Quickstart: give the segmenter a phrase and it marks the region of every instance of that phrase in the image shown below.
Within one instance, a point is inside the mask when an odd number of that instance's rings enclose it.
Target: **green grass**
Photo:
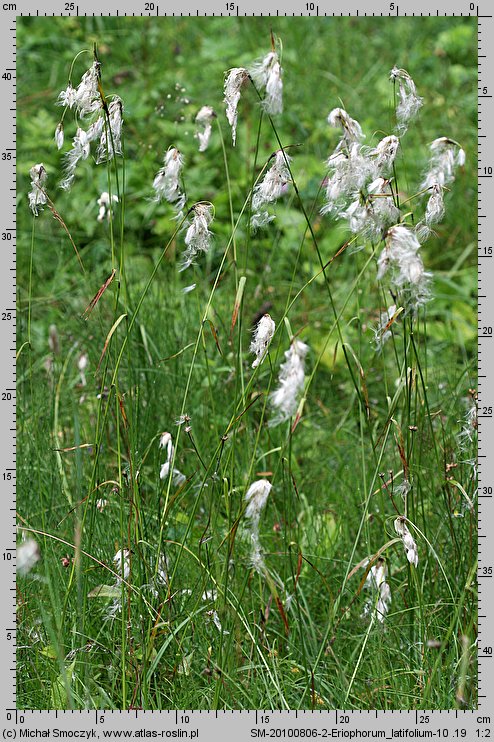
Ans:
[[[19,525],[40,544],[41,560],[28,575],[18,577],[18,706],[22,708],[474,708],[476,704],[476,522],[475,434],[461,437],[476,385],[476,27],[474,19],[277,19],[272,31],[283,40],[285,113],[270,124],[250,86],[241,94],[237,147],[233,149],[222,103],[223,72],[232,66],[247,65],[270,50],[270,23],[264,19],[26,18],[18,23],[18,461],[17,476]],[[433,277],[433,298],[416,318],[401,316],[382,352],[375,352],[372,330],[391,301],[388,285],[376,282],[376,259],[383,245],[339,251],[351,237],[344,224],[322,216],[324,163],[339,138],[326,122],[330,109],[342,105],[361,123],[370,146],[394,129],[394,111],[389,72],[394,64],[409,70],[425,103],[403,140],[396,168],[401,201],[416,194],[432,140],[446,135],[462,143],[468,158],[446,195],[446,216],[420,252]],[[52,138],[62,110],[54,105],[76,53],[89,49],[75,64],[74,84],[90,64],[93,43],[97,43],[105,95],[116,93],[125,101],[124,154],[109,165],[82,162],[69,193],[56,188],[64,167]],[[186,272],[178,272],[184,237],[169,203],[153,203],[152,181],[170,144],[184,152],[187,206],[206,199],[215,205],[213,248]],[[299,424],[270,427],[269,397],[293,333],[309,345],[303,408]],[[249,191],[278,142],[291,147],[294,187],[270,209],[277,219],[253,236],[248,229]],[[263,475],[274,485],[259,525],[268,573],[253,571],[243,498],[249,485]],[[362,614],[371,593],[363,587],[366,569],[356,566],[383,548],[393,602],[383,624]],[[42,161],[48,172],[48,192],[81,255],[83,272],[65,231],[47,208],[35,219],[28,210],[29,168]],[[248,345],[258,311],[269,311],[278,326],[268,357],[254,374]],[[179,488],[158,476],[166,455],[157,444],[162,431],[171,431],[176,449],[175,465],[187,478]],[[218,112],[209,149],[199,155],[192,120],[205,103]],[[418,548],[419,567],[410,566],[392,524],[405,507]],[[112,224],[96,222],[98,196],[109,187],[121,197]],[[113,557],[120,548],[131,549],[131,572],[116,596]],[[88,318],[83,311],[114,268],[117,274]],[[412,487],[405,504],[396,490],[406,467]],[[161,554],[168,559],[168,585],[156,582]],[[65,116],[66,152],[76,128],[72,115]],[[232,318],[242,277],[245,283],[235,327]],[[83,386],[78,364],[81,354],[89,357]],[[191,416],[190,431],[174,423],[184,412]],[[48,344],[51,324],[57,326],[57,348]],[[122,610],[108,618],[115,598]],[[95,505],[100,498],[109,501],[102,513]]]

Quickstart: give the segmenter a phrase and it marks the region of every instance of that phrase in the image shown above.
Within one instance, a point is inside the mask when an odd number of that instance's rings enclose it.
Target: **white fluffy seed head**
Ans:
[[[465,165],[465,152],[456,141],[445,137],[440,137],[432,142],[430,146],[430,156],[428,170],[421,185],[421,190],[427,190],[436,185],[445,186],[454,181],[456,169]]]
[[[391,326],[395,319],[397,308],[395,304],[388,307],[385,311],[381,312],[378,326],[374,330],[374,337],[375,349],[378,351],[382,349],[384,345],[392,336]]]
[[[31,571],[41,557],[40,549],[38,544],[33,538],[28,538],[18,545],[16,551],[16,569],[19,574],[24,575]]]
[[[257,356],[252,364],[252,368],[255,368],[263,362],[274,334],[276,325],[269,314],[265,314],[259,321],[255,329],[254,328],[253,338],[249,350]]]
[[[257,85],[263,88],[266,86],[268,79],[270,70],[272,66],[278,59],[277,54],[273,51],[271,51],[261,60],[256,61],[251,67],[250,72],[252,78]]]
[[[418,564],[418,551],[416,543],[409,530],[406,523],[406,518],[399,516],[394,522],[394,527],[397,535],[401,537],[406,554],[408,562],[416,567]]]
[[[250,485],[245,495],[244,500],[246,504],[245,517],[248,522],[247,529],[250,537],[251,545],[250,563],[259,574],[263,574],[265,570],[264,556],[259,537],[259,523],[261,514],[265,507],[270,492],[272,488],[271,483],[265,479],[260,479]]]
[[[172,443],[172,437],[170,433],[165,431],[161,434],[159,442],[159,448],[169,448],[169,447]]]
[[[156,175],[153,182],[153,187],[155,191],[155,200],[159,202],[164,198],[167,201],[176,205],[178,209],[182,209],[185,198],[180,189],[180,177],[184,162],[183,156],[176,147],[171,147],[166,153],[164,157],[164,167],[161,168]]]
[[[376,563],[371,567],[367,575],[364,587],[371,587],[377,590],[386,579],[388,570],[385,561],[382,559],[378,559]]]
[[[477,441],[478,433],[478,412],[476,400],[470,400],[470,405],[471,405],[462,421],[462,429],[458,436],[458,440],[461,452],[465,452],[469,449],[471,445]]]
[[[213,204],[199,203],[193,207],[193,217],[188,226],[185,237],[185,242],[186,248],[182,256],[183,260],[180,270],[184,270],[191,265],[198,254],[208,252],[211,244],[212,235],[209,226],[213,218]]]
[[[207,149],[212,131],[212,123],[216,115],[213,108],[210,106],[203,106],[196,115],[195,122],[198,127],[195,135],[199,142],[199,152],[203,152]]]
[[[417,283],[423,270],[423,266],[422,261],[418,254],[420,248],[420,244],[415,233],[408,227],[401,225],[396,225],[389,230],[387,234],[387,248],[390,259],[397,269],[394,279],[397,286],[400,286],[408,282]]]
[[[360,126],[359,122],[351,118],[345,110],[341,108],[335,108],[328,114],[328,123],[334,128],[340,128],[342,131],[343,139],[348,146],[356,142],[360,142],[364,137],[361,126]]]
[[[159,444],[159,448],[162,448],[166,449],[167,460],[161,465],[160,474],[160,479],[164,480],[168,478],[171,473],[172,483],[175,486],[181,486],[186,481],[186,477],[177,469],[172,466],[175,450],[172,437],[169,432],[163,432],[160,437]]]
[[[82,353],[79,357],[77,361],[77,365],[78,369],[82,374],[85,371],[88,366],[89,362],[89,358],[87,353]]]
[[[35,165],[30,169],[30,173],[31,181],[35,182],[41,186],[45,184],[47,177],[47,173],[43,163],[40,163]]]
[[[408,227],[404,225],[395,225],[388,230],[387,237],[388,247],[394,252],[398,254],[405,253],[415,254],[420,249],[420,244],[414,232]]]
[[[77,129],[75,137],[73,139],[72,148],[65,156],[65,176],[59,186],[67,191],[71,186],[74,179],[77,166],[80,161],[88,158],[90,150],[90,144],[94,125],[92,125],[87,132],[81,128]]]
[[[282,113],[283,109],[283,93],[282,70],[281,65],[276,61],[271,67],[266,85],[266,96],[263,102],[263,109],[270,115],[277,115]]]
[[[115,566],[115,570],[119,576],[117,580],[117,584],[122,580],[128,580],[130,573],[130,553],[129,549],[125,548],[118,551],[117,552],[114,557],[113,560]]]
[[[274,216],[269,214],[264,208],[266,204],[273,202],[286,193],[291,182],[289,166],[291,159],[283,150],[279,150],[275,153],[273,164],[266,173],[261,181],[255,186],[252,199],[252,206],[251,227],[254,230],[265,225],[274,219]]]
[[[381,238],[385,229],[396,222],[400,214],[399,209],[395,206],[388,180],[379,177],[366,186],[367,193],[362,189],[354,201],[343,211],[337,212],[337,217],[346,219],[352,232],[359,233],[363,236],[372,239],[377,239]]]
[[[28,195],[29,205],[33,214],[38,217],[38,209],[48,202],[45,189],[47,178],[47,172],[42,162],[33,166],[30,170],[31,186],[31,190]]]
[[[121,131],[123,122],[123,103],[120,97],[114,96],[108,108],[108,113],[113,134],[115,138],[117,138],[120,144]]]
[[[203,105],[199,110],[195,117],[195,123],[203,125],[212,121],[216,115],[213,108],[207,105]]]
[[[382,139],[375,148],[370,151],[369,155],[374,158],[375,165],[379,173],[383,175],[388,175],[392,168],[399,146],[399,140],[397,136],[392,135]]]
[[[390,71],[390,78],[394,83],[398,85],[398,103],[396,109],[397,129],[398,133],[402,135],[407,131],[409,122],[416,116],[423,103],[423,99],[418,95],[414,81],[406,70],[395,67]]]
[[[405,477],[401,483],[396,487],[395,491],[396,495],[401,496],[405,502],[408,495],[412,488],[410,481]]]
[[[156,582],[158,586],[167,586],[169,582],[168,571],[168,561],[166,555],[163,553],[161,553],[158,558],[156,566]]]
[[[411,255],[402,260],[400,266],[400,273],[397,278],[398,285],[408,283],[416,285],[420,284],[424,276],[425,272],[424,266],[421,257],[418,255]]]
[[[100,138],[103,131],[104,125],[104,116],[99,116],[88,128],[84,133],[86,138],[87,142],[91,142],[95,141]]]
[[[101,122],[100,141],[98,146],[96,159],[97,163],[105,162],[112,159],[116,155],[122,155],[121,144],[121,137],[123,121],[123,104],[121,99],[116,95],[108,106],[108,116],[105,127],[105,119],[102,115],[99,120]]]
[[[55,132],[55,137],[54,135],[56,145],[59,150],[63,147],[64,141],[64,128],[62,123],[60,122],[57,126]]]
[[[377,602],[373,599],[369,600],[364,607],[364,615],[375,613],[375,615],[380,622],[383,622],[389,610],[391,602],[391,591],[387,579],[388,570],[384,559],[378,559],[376,563],[371,567],[367,575],[364,587],[374,593],[377,593]]]
[[[376,613],[379,621],[383,622],[389,610],[392,598],[391,597],[391,590],[389,584],[386,582],[382,582],[379,589],[379,598],[376,607]]]
[[[174,449],[172,437],[169,432],[163,432],[160,437],[159,444],[159,448],[165,448],[167,452],[167,461],[170,462],[174,455]]]
[[[100,109],[102,104],[101,97],[99,91],[100,63],[95,61],[90,68],[83,76],[76,90],[69,82],[66,89],[60,92],[57,100],[57,104],[71,109],[75,107],[78,115],[81,118]]]
[[[266,173],[262,181],[255,187],[252,202],[253,210],[257,210],[266,204],[274,201],[286,192],[287,187],[291,180],[288,165],[292,159],[282,150],[279,150],[275,153],[273,165]]]
[[[270,115],[274,115],[281,114],[283,110],[283,86],[282,77],[283,71],[280,64],[278,55],[275,51],[271,51],[261,61],[254,64],[250,71],[253,80],[259,87],[265,89],[265,96],[262,103],[264,110]]]
[[[385,246],[378,258],[377,263],[378,270],[377,273],[377,280],[379,281],[383,279],[387,272],[391,263],[390,259],[389,250],[387,246]]]
[[[253,520],[257,522],[265,506],[270,492],[272,488],[272,484],[267,479],[260,479],[250,485],[245,495],[246,510],[245,511],[245,517]]]
[[[377,595],[366,602],[363,613],[364,616],[375,615],[380,622],[383,622],[388,612],[391,601],[391,591],[387,579],[388,570],[384,559],[378,559],[376,563],[371,567],[367,575],[364,587],[368,590]]]
[[[224,102],[226,106],[226,115],[229,123],[232,129],[232,141],[234,147],[236,143],[236,134],[238,114],[237,109],[241,94],[241,88],[249,77],[248,72],[245,68],[233,68],[228,71],[224,85]]]
[[[102,104],[101,97],[99,91],[100,67],[100,62],[94,61],[91,67],[83,76],[76,92],[76,106],[79,117],[83,117],[100,109]]]
[[[112,194],[111,199],[109,193],[105,191],[101,193],[100,197],[96,200],[99,207],[99,212],[97,217],[97,221],[102,222],[106,217],[109,222],[112,212],[112,204],[118,203],[118,197],[116,194]]]
[[[171,467],[170,461],[166,461],[161,467],[160,472],[160,480],[167,480],[171,473],[172,482],[173,486],[180,487],[186,480],[185,475],[175,468]]]
[[[60,105],[72,109],[75,104],[76,100],[76,91],[69,82],[67,89],[60,91],[57,101],[57,105]]]
[[[264,553],[258,537],[252,534],[251,539],[252,542],[250,558],[250,563],[252,567],[258,574],[263,575],[266,571],[266,567],[264,557]]]
[[[362,146],[356,141],[347,146],[343,138],[336,149],[329,158],[327,162],[329,172],[326,184],[326,204],[321,210],[322,214],[329,213],[338,218],[347,218],[346,211],[351,202],[355,203],[360,197],[360,192],[368,183],[376,178],[376,168],[373,159],[368,157]]]
[[[416,232],[405,225],[395,225],[389,229],[386,238],[386,244],[378,260],[378,280],[382,279],[391,268],[391,281],[397,289],[403,291],[402,299],[404,306],[412,311],[416,311],[418,307],[426,303],[430,297],[430,274],[425,271],[422,259],[419,253],[420,245]]]
[[[309,349],[307,345],[298,339],[294,339],[288,351],[285,352],[285,362],[281,364],[277,388],[270,395],[270,403],[272,408],[275,413],[269,424],[272,426],[282,423],[292,417],[295,413],[297,409],[300,394],[304,388],[305,378],[305,358]]]
[[[444,205],[443,190],[442,186],[438,184],[434,184],[431,188],[431,194],[427,203],[425,215],[425,222],[428,227],[438,222],[443,218],[445,209]]]

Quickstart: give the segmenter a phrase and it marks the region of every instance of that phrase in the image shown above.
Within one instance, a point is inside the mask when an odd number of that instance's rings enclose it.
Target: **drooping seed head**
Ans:
[[[31,190],[28,195],[29,205],[33,214],[38,217],[38,209],[47,202],[47,197],[45,188],[47,179],[47,172],[43,164],[39,163],[34,166],[30,169],[31,186]]]
[[[275,323],[269,314],[265,314],[259,321],[254,331],[252,341],[249,350],[257,356],[252,364],[252,368],[255,368],[263,362],[274,334],[275,330]]]

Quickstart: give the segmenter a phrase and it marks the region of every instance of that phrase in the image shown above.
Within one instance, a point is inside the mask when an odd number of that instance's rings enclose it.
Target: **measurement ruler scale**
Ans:
[[[424,2],[346,3],[344,8],[330,3],[288,3],[281,7],[267,7],[265,2],[182,3],[171,9],[154,2],[119,2],[119,8],[103,14],[97,2],[55,2],[42,7],[28,1],[0,4],[1,29],[0,74],[8,114],[2,118],[1,165],[3,169],[0,231],[3,247],[2,295],[5,303],[0,306],[0,330],[4,348],[10,348],[0,368],[0,392],[2,400],[0,466],[3,487],[2,550],[2,583],[12,596],[12,602],[4,600],[0,608],[0,646],[3,659],[1,726],[4,738],[35,737],[99,739],[116,737],[222,739],[234,735],[239,741],[249,739],[322,738],[339,739],[424,737],[473,740],[494,737],[494,680],[489,672],[494,659],[494,589],[494,542],[490,532],[494,516],[494,464],[487,452],[494,438],[494,391],[490,389],[494,375],[494,300],[488,289],[494,282],[494,223],[488,205],[494,202],[494,144],[488,134],[494,123],[492,93],[494,89],[493,58],[494,26],[488,3],[450,2],[431,6]],[[193,17],[242,16],[332,17],[344,16],[367,17],[469,16],[477,18],[478,30],[478,345],[479,364],[478,399],[479,478],[479,538],[478,711],[358,711],[347,710],[281,711],[272,710],[214,711],[175,710],[171,711],[36,711],[15,709],[15,627],[16,609],[15,568],[16,515],[15,468],[15,314],[16,282],[15,278],[16,136],[15,110],[16,92],[16,18],[26,16],[105,16]]]

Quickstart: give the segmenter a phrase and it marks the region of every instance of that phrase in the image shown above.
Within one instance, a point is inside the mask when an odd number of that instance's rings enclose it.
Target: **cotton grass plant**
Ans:
[[[227,69],[189,114],[190,143],[181,127],[165,138],[151,134],[145,184],[136,189],[131,157],[136,123],[122,87],[112,93],[112,56],[90,49],[75,56],[58,102],[63,108],[52,146],[59,160],[53,173],[42,164],[30,166],[31,189],[23,194],[24,208],[31,209],[30,274],[27,296],[27,328],[21,327],[21,407],[27,424],[37,397],[37,379],[44,378],[53,410],[35,436],[47,444],[39,461],[51,481],[49,502],[34,510],[23,488],[19,500],[19,669],[19,704],[76,708],[398,708],[467,707],[475,705],[474,663],[475,609],[476,402],[465,352],[462,369],[445,387],[434,307],[438,292],[428,244],[448,231],[450,193],[470,165],[461,146],[445,130],[421,131],[422,170],[407,161],[407,143],[429,102],[420,89],[420,70],[381,67],[391,114],[375,131],[359,119],[358,104],[347,111],[339,97],[317,101],[318,120],[305,123],[324,132],[324,152],[315,153],[308,142],[286,139],[279,124],[291,111],[284,92],[293,93],[287,44],[268,32],[250,61],[230,55]],[[70,198],[58,212],[57,174],[74,199],[84,172],[101,185],[91,200],[91,227],[105,247],[96,262],[81,249],[74,289],[78,331],[64,332],[61,316],[42,337],[32,332],[36,303],[33,273],[40,258],[39,231],[56,229],[63,252],[84,243],[84,232],[73,232]],[[152,259],[132,244],[134,211],[140,213],[140,231],[156,229]],[[309,184],[305,172],[308,156],[315,175]]]

